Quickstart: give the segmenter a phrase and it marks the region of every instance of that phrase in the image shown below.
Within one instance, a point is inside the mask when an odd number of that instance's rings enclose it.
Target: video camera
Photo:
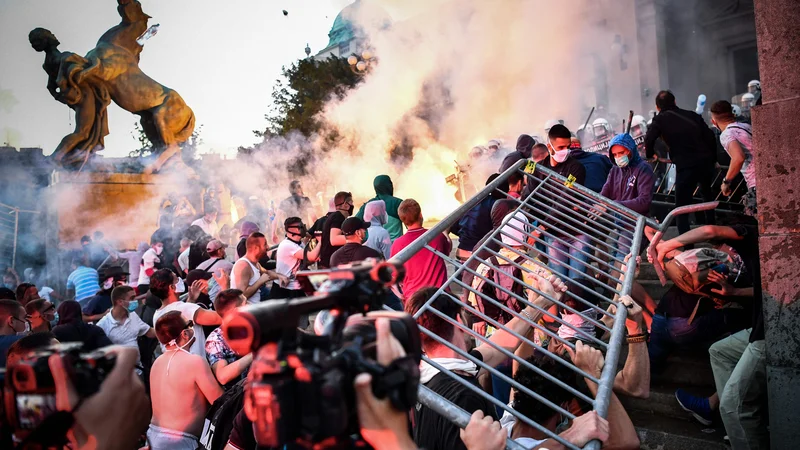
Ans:
[[[50,355],[60,354],[63,358],[66,371],[81,400],[95,394],[116,363],[116,355],[103,349],[87,352],[82,352],[82,343],[64,343],[49,346],[35,351],[19,362],[7,368],[5,377],[4,398],[5,420],[16,432],[34,430],[56,411],[56,398],[55,385],[48,362]],[[49,436],[56,439],[65,437],[61,436]],[[55,434],[50,430],[49,434]]]
[[[405,313],[383,311],[383,300],[390,286],[402,278],[404,268],[387,263],[366,263],[327,271],[301,272],[297,275],[311,278],[327,276],[313,297],[290,300],[273,300],[239,309],[225,317],[222,327],[226,340],[232,349],[240,354],[255,352],[255,358],[250,368],[245,392],[244,411],[253,424],[254,433],[259,446],[279,448],[291,443],[303,448],[369,448],[360,436],[353,382],[357,374],[366,372],[372,375],[372,391],[377,398],[388,398],[398,411],[408,411],[417,401],[421,347],[419,331],[413,318]],[[376,335],[375,320],[380,317],[389,318],[392,332],[405,349],[406,356],[386,366],[376,363]],[[308,334],[297,329],[298,320],[302,315],[330,309],[332,319],[320,336]]]

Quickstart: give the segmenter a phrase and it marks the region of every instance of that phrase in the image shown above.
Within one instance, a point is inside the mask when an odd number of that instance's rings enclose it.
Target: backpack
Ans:
[[[500,264],[494,255],[488,259],[498,270],[491,268],[486,272],[485,278],[493,280],[494,286],[482,279],[477,287],[479,292],[516,312],[520,312],[524,308],[518,299],[510,295],[496,286],[500,286],[506,290],[524,298],[524,287],[514,279],[522,280],[522,270],[514,264]],[[513,318],[511,314],[480,296],[476,296],[478,310],[488,317],[504,324]],[[525,260],[520,255],[513,263],[520,264]]]
[[[227,443],[233,428],[234,420],[239,412],[243,409],[244,401],[245,384],[248,379],[242,379],[225,392],[214,403],[210,408],[206,416],[203,430],[199,442],[202,448],[206,450],[223,450]]]

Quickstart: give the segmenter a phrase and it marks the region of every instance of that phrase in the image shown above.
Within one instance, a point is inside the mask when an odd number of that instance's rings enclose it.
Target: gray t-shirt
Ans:
[[[733,141],[737,141],[744,152],[745,159],[741,171],[743,177],[748,188],[756,188],[756,181],[755,168],[752,139],[752,129],[749,124],[736,122],[727,126],[720,136],[720,141],[726,152],[730,154],[729,147]]]

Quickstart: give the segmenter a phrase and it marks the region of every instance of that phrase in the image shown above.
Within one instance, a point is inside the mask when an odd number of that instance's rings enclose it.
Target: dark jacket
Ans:
[[[579,149],[570,151],[570,157],[578,161],[584,166],[586,174],[584,186],[595,192],[600,192],[604,185],[612,168],[612,164],[608,157],[597,153],[590,153]]]
[[[459,236],[459,243],[458,248],[467,251],[471,251],[478,242],[492,229],[491,212],[495,199],[489,195],[460,218],[456,225],[453,226],[450,231]]]
[[[80,321],[76,321],[68,324],[59,325],[53,328],[52,332],[60,343],[71,342],[79,342],[83,343],[82,351],[91,351],[103,347],[109,346],[113,344],[102,329],[96,325],[84,323]]]
[[[645,139],[646,153],[648,159],[652,158],[655,153],[655,142],[660,137],[669,147],[669,156],[678,168],[698,166],[715,163],[716,141],[714,134],[701,117],[694,112],[675,107],[662,110],[653,120],[647,131]]]
[[[633,139],[628,135],[616,135],[609,144],[609,155],[613,158],[611,148],[616,145],[622,145],[630,150],[629,162],[626,167],[620,168],[615,162],[607,180],[600,193],[604,196],[619,203],[628,208],[643,215],[648,215],[653,196],[654,184],[654,176],[653,171],[649,164],[640,158]]]
[[[393,184],[389,175],[379,175],[374,180],[373,185],[377,196],[364,203],[357,212],[356,217],[363,219],[365,207],[366,203],[377,200],[383,200],[386,205],[386,211],[389,217],[387,223],[383,226],[389,233],[392,241],[403,235],[403,226],[398,214],[398,208],[402,200],[393,196]]]

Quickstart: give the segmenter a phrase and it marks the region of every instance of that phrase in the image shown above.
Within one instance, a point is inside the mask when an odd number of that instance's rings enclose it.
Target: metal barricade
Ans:
[[[480,192],[394,257],[391,262],[404,263],[419,251],[431,251],[455,268],[454,272],[416,314],[432,313],[474,338],[478,344],[488,345],[591,406],[602,418],[607,416],[622,345],[625,340],[626,307],[617,308],[613,314],[605,309],[608,304],[617,304],[618,297],[630,294],[636,268],[635,256],[640,254],[645,225],[660,229],[658,223],[609,200],[549,170],[522,160],[502,174]],[[523,321],[535,330],[571,349],[575,348],[573,341],[490,297],[477,288],[474,279],[515,298],[522,305],[531,307],[580,339],[605,352],[605,362],[599,380],[527,337],[517,334],[504,323],[486,316],[470,301],[469,297],[489,303],[511,315],[512,320]],[[436,236],[447,231],[464,214],[492,193],[501,193],[516,204],[500,226],[492,231],[464,263],[440,252],[427,244]],[[580,376],[597,384],[597,393],[594,398],[562,380],[556,378],[434,307],[433,303],[443,296],[496,329],[495,333],[509,333],[521,342]],[[527,395],[566,417],[574,419],[574,415],[524,386],[422,326],[422,333],[509,384],[517,391]],[[529,426],[539,430],[568,448],[576,447],[440,365],[424,355],[424,361]],[[472,411],[465,411],[420,385],[419,401],[462,428],[467,425]],[[571,277],[558,276],[571,288],[559,300],[542,291],[529,275],[546,271],[570,270],[579,275]],[[610,336],[607,342],[533,303],[541,295],[557,306],[558,310],[574,314]],[[520,295],[505,288],[487,276],[487,270],[500,270],[496,265],[514,265],[523,275],[507,274],[529,295]],[[528,182],[522,199],[513,199],[497,188],[515,173],[522,173]],[[509,438],[507,449],[523,448]],[[524,218],[537,229],[523,225],[515,218]],[[591,442],[584,448],[599,449],[600,442]],[[607,327],[602,317],[613,318],[613,325]],[[544,249],[549,256],[546,264],[539,249]],[[471,276],[474,283],[464,283],[462,276]],[[571,267],[561,260],[571,254]],[[626,265],[625,255],[633,256],[633,260]],[[608,279],[610,283],[598,280],[595,275]],[[525,242],[513,241],[514,235],[518,240],[522,235]],[[580,240],[572,239],[579,235],[585,236]]]

